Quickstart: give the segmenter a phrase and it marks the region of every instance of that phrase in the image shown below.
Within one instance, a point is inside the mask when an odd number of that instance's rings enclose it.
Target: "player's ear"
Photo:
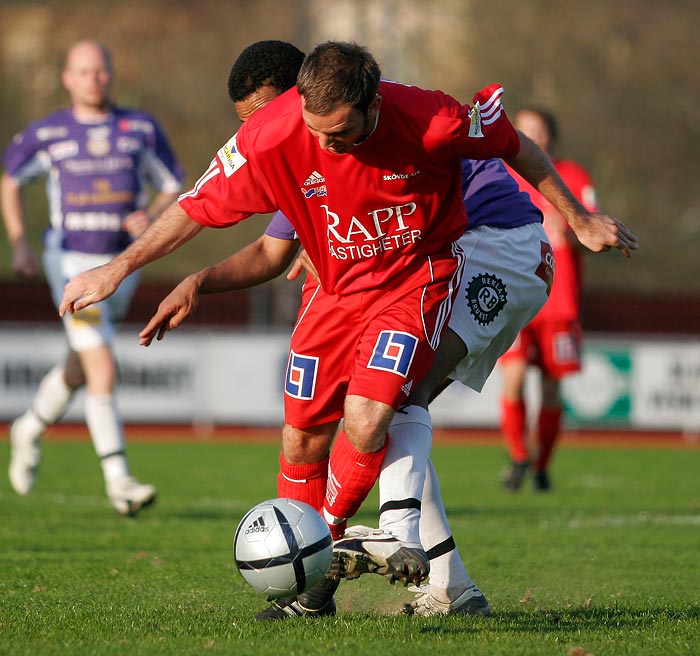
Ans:
[[[70,72],[66,69],[62,70],[61,79],[63,85],[66,90],[70,91],[71,85],[71,79]]]

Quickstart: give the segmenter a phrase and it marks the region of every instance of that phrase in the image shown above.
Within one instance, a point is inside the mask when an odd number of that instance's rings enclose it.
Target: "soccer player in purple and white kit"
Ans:
[[[1,183],[3,217],[13,251],[13,269],[24,277],[38,274],[38,261],[25,239],[21,187],[39,177],[46,176],[51,226],[44,238],[43,265],[56,304],[60,301],[65,283],[74,275],[110,260],[146,229],[152,219],[178,197],[184,176],[170,145],[156,121],[145,113],[112,105],[109,95],[112,78],[111,58],[104,46],[91,40],[76,43],[67,54],[62,80],[70,96],[71,106],[35,122],[18,134],[4,152],[4,171]],[[17,494],[27,494],[33,489],[40,458],[40,439],[45,430],[62,418],[76,389],[87,383],[85,414],[88,428],[103,471],[107,493],[114,508],[122,515],[132,515],[155,499],[156,489],[131,477],[126,457],[123,429],[113,395],[116,367],[110,345],[115,331],[115,322],[125,315],[139,278],[128,277],[113,297],[82,313],[62,318],[70,347],[68,358],[47,372],[28,410],[10,426],[12,454],[9,470],[10,481]],[[156,192],[151,200],[148,186]]]

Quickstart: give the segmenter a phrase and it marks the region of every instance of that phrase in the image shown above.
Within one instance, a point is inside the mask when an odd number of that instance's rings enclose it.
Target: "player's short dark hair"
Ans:
[[[340,105],[348,105],[365,114],[378,91],[381,73],[377,62],[367,49],[354,43],[328,41],[318,46],[308,55],[302,66],[297,79],[297,87],[305,102],[305,107],[311,114],[326,115],[333,111]]]
[[[559,129],[558,122],[553,112],[544,106],[538,105],[528,105],[521,108],[519,111],[524,111],[533,113],[540,117],[543,122],[544,123],[550,139],[550,143],[552,147],[558,142],[559,134]]]
[[[270,86],[278,89],[282,92],[292,88],[296,82],[297,75],[304,59],[304,53],[290,43],[276,40],[266,40],[254,43],[243,50],[233,65],[228,80],[228,90],[229,96],[233,102],[241,101],[263,86]]]

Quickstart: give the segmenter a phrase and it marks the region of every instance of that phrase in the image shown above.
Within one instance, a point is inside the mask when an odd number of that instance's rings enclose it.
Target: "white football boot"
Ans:
[[[442,602],[432,595],[430,584],[420,586],[412,586],[409,590],[416,593],[416,597],[412,602],[405,604],[401,612],[404,614],[425,617],[439,615],[460,615],[487,616],[491,614],[491,608],[483,593],[475,586],[468,588],[453,601],[449,602]]]
[[[141,483],[131,476],[124,476],[107,483],[107,493],[112,505],[119,514],[125,516],[134,516],[143,508],[147,507],[155,502],[156,498],[156,489],[153,485]]]
[[[390,531],[362,526],[348,528],[343,538],[334,542],[330,575],[350,580],[358,577],[365,573],[375,573],[386,577],[393,583],[398,580],[406,586],[411,583],[418,584],[428,576],[430,567],[428,557],[421,544],[400,542]]]
[[[39,437],[29,435],[23,430],[21,417],[11,424],[10,429],[11,458],[8,471],[11,484],[15,491],[21,495],[27,495],[34,487],[41,454]]]

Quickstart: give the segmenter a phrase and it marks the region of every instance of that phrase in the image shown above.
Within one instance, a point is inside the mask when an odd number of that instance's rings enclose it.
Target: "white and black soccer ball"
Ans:
[[[262,502],[250,510],[241,521],[234,536],[233,549],[236,564],[243,578],[254,588],[271,598],[294,597],[319,582],[328,571],[332,556],[332,538],[327,524],[316,510],[306,503],[286,498],[277,498]]]

